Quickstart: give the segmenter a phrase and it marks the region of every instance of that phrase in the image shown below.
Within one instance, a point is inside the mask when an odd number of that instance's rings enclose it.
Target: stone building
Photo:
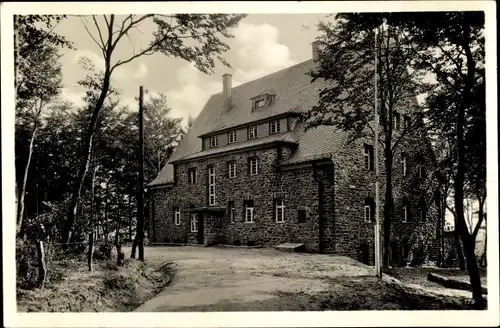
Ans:
[[[315,65],[312,59],[236,87],[231,86],[231,75],[223,75],[223,92],[211,96],[189,131],[180,142],[169,162],[149,185],[150,215],[148,234],[152,243],[217,244],[273,246],[285,242],[303,243],[308,251],[343,254],[368,262],[373,262],[374,208],[375,186],[373,139],[349,141],[349,134],[329,126],[322,126],[304,131],[303,113],[317,103],[319,91],[325,86],[321,80],[313,83],[307,74]],[[404,263],[409,251],[411,232],[431,222],[427,206],[422,204],[418,186],[425,174],[425,158],[416,145],[426,143],[422,137],[402,142],[401,151],[394,155],[394,203],[392,244],[395,262]],[[404,129],[407,113],[403,109],[395,127],[397,133]],[[381,206],[384,200],[383,157],[380,153],[380,166],[382,177],[380,188]],[[380,205],[380,218],[383,219],[383,209]]]

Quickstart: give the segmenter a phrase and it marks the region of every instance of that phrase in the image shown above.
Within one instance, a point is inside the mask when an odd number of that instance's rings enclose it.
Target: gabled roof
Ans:
[[[224,112],[222,92],[211,96],[188,132],[180,142],[169,162],[149,186],[173,182],[173,170],[170,163],[202,156],[202,142],[198,137],[217,130],[222,130],[257,121],[281,114],[292,113],[304,113],[318,103],[320,90],[325,86],[325,82],[319,79],[312,84],[311,77],[307,73],[315,67],[313,60],[309,60],[236,87],[232,88],[232,109],[228,112]],[[302,124],[297,124],[293,132],[293,141],[298,142],[298,148],[289,160],[290,163],[298,163],[310,157],[334,152],[344,144],[346,132],[336,131],[333,127],[325,126],[314,128],[304,132]],[[276,95],[274,101],[264,110],[252,111],[252,97],[271,91]],[[225,151],[227,147],[236,147],[232,145],[217,148],[217,151]],[[250,141],[241,144],[250,145]]]

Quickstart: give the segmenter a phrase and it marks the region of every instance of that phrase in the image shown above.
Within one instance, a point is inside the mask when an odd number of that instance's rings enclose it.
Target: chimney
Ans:
[[[314,41],[311,43],[312,47],[312,56],[313,60],[317,60],[320,49],[319,41]]]
[[[231,94],[232,88],[232,75],[230,74],[224,74],[223,77],[223,89],[224,107],[224,111],[228,113],[231,108],[232,104],[232,98]]]

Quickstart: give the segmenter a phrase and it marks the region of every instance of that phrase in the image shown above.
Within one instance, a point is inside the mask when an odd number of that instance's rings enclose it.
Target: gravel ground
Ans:
[[[422,292],[416,297],[412,294],[415,289],[403,287],[387,279],[383,280],[375,278],[373,268],[346,257],[321,254],[304,254],[283,252],[272,249],[211,248],[185,246],[181,247],[156,247],[146,248],[145,253],[147,260],[160,263],[172,262],[176,273],[170,285],[135,311],[142,312],[216,311],[301,311],[377,309],[458,309],[463,307],[463,299],[442,296],[428,297]]]
[[[365,276],[372,275],[373,269],[347,257],[327,255],[287,253],[271,249],[209,248],[184,246],[182,247],[164,247],[146,248],[145,254],[149,261],[173,262],[176,269],[176,274],[170,286],[136,310],[145,312],[160,311],[195,311],[199,309],[203,311],[236,310],[246,309],[245,303],[257,303],[278,298],[280,293],[298,293],[306,295],[314,295],[329,289],[331,284],[325,279],[343,276]]]

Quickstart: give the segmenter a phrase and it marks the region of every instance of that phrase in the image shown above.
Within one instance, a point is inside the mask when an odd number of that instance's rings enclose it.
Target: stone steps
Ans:
[[[305,252],[305,244],[301,243],[285,243],[278,245],[274,246],[274,248],[281,251],[292,252]]]

